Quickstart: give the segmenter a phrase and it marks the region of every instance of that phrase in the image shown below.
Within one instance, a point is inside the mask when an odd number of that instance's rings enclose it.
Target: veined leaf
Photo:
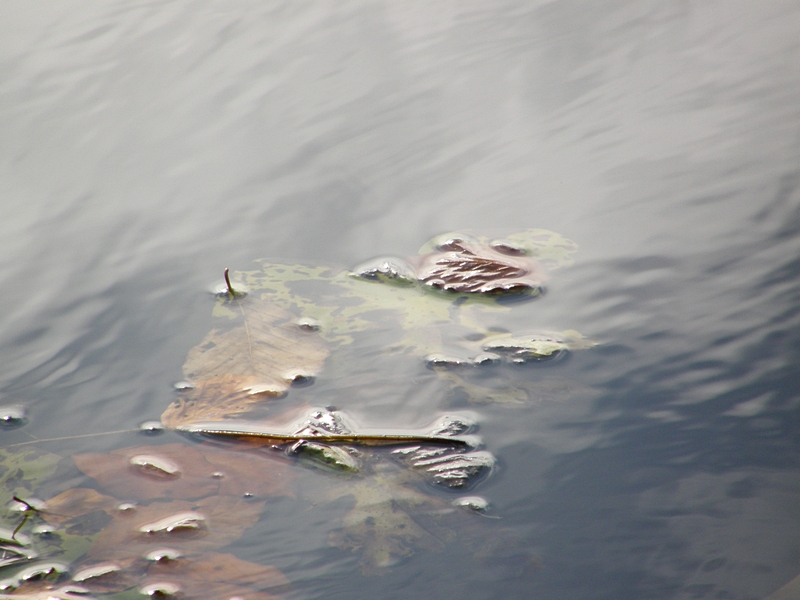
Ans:
[[[321,370],[329,351],[316,332],[302,326],[292,314],[269,302],[252,298],[231,301],[241,311],[241,317],[224,329],[214,328],[200,344],[191,350],[184,365],[184,376],[197,383],[194,389],[187,390],[162,414],[162,421],[166,426],[174,427],[202,420],[214,420],[238,415],[248,411],[268,398],[283,395],[294,382],[313,380]]]

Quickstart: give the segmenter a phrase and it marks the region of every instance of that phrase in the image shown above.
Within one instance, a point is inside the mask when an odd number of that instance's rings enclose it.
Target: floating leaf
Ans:
[[[550,270],[571,265],[573,261],[573,255],[578,251],[578,245],[574,242],[553,231],[541,229],[529,229],[509,235],[500,239],[493,239],[464,232],[452,232],[439,235],[426,242],[419,251],[420,255],[428,254],[455,238],[461,238],[489,246],[505,254],[512,255],[525,255],[530,256],[542,263]]]
[[[206,420],[237,415],[249,410],[266,398],[283,395],[295,381],[311,381],[322,368],[328,352],[318,334],[298,325],[294,316],[270,302],[251,298],[234,301],[243,316],[226,329],[213,329],[200,344],[191,350],[184,365],[184,374],[188,379],[199,383],[196,388],[186,391],[162,414],[162,423],[171,427],[199,420]]]
[[[597,344],[576,331],[570,330],[566,332],[538,334],[524,336],[500,335],[494,335],[482,341],[481,346],[484,351],[498,354],[515,364],[551,359],[568,350],[591,348]]]
[[[488,245],[469,239],[465,236],[455,236],[437,245],[433,252],[417,258],[417,277],[427,285],[450,292],[474,294],[522,293],[536,295],[541,293],[546,276],[543,268],[537,260],[525,254],[523,250],[517,250],[508,245]]]
[[[259,565],[242,560],[230,554],[208,552],[197,557],[179,558],[175,560],[154,562],[149,568],[142,587],[163,582],[173,582],[179,587],[182,594],[189,598],[206,599],[232,598],[237,597],[247,600],[270,600],[278,597],[262,591],[266,589],[283,588],[288,586],[290,581],[275,567]]]
[[[157,499],[189,499],[217,495],[241,496],[246,493],[259,497],[293,496],[291,485],[293,478],[288,465],[267,455],[222,450],[207,446],[190,446],[182,444],[169,444],[158,446],[146,446],[116,450],[106,454],[80,454],[73,457],[78,468],[98,481],[103,488],[119,499],[141,501]],[[159,471],[165,460],[177,470],[169,475]]]

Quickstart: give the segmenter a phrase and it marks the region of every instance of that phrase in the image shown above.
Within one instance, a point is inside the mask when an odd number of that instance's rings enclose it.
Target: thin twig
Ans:
[[[31,514],[37,512],[36,508],[32,506],[27,502],[18,497],[17,495],[12,496],[13,500],[25,506],[25,509],[22,521],[20,522],[14,530],[11,536],[11,540],[17,541],[15,536],[21,529],[27,521]]]
[[[125,430],[120,430],[77,435],[52,438],[30,440],[30,441],[5,446],[1,449],[13,448],[33,444],[48,442],[61,441],[110,435],[125,433],[130,433],[140,431],[137,429],[127,429]]]
[[[260,439],[267,439],[282,443],[302,441],[314,441],[331,444],[345,444],[375,446],[382,446],[406,444],[427,444],[457,446],[471,446],[470,440],[462,438],[438,435],[396,434],[359,434],[355,433],[341,434],[307,434],[302,433],[292,434],[264,431],[255,431],[243,429],[226,428],[200,424],[180,426],[175,429],[179,431],[194,434],[226,437]]]

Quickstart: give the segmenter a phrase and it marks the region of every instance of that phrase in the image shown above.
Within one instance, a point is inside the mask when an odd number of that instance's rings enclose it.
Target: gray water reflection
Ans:
[[[335,508],[306,520],[303,505],[276,501],[236,551],[282,569],[295,584],[295,597],[541,597],[760,598],[800,573],[797,528],[797,403],[800,108],[800,11],[793,2],[606,2],[380,3],[364,1],[318,4],[196,1],[6,4],[0,10],[0,234],[2,406],[25,406],[30,423],[1,433],[3,443],[135,427],[158,416],[171,398],[186,353],[210,328],[208,289],[227,267],[242,269],[259,256],[352,266],[376,255],[409,255],[434,234],[461,228],[508,231],[531,227],[551,228],[581,244],[576,266],[553,277],[546,296],[490,323],[508,329],[576,328],[604,345],[550,369],[525,375],[546,389],[538,403],[519,410],[490,406],[476,408],[486,444],[501,460],[501,471],[479,489],[540,562],[508,555],[474,570],[467,549],[416,557],[382,579],[360,578],[352,557],[326,547]],[[432,375],[374,353],[380,339],[365,342],[363,364],[349,367],[370,384],[364,388],[332,377],[297,394],[351,408],[372,424],[384,419],[418,424],[448,405]],[[59,454],[114,448],[131,441],[108,437],[54,445]],[[71,472],[53,486],[67,486],[78,477]]]

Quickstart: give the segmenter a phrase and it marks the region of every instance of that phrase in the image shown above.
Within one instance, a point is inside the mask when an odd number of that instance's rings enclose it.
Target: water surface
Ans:
[[[415,597],[616,598],[764,598],[800,573],[797,364],[800,342],[798,303],[800,227],[800,11],[794,2],[581,2],[295,3],[234,1],[6,3],[0,10],[0,231],[2,404],[25,406],[29,424],[0,432],[4,444],[122,429],[157,418],[171,399],[187,352],[211,328],[212,288],[226,266],[245,271],[256,258],[351,266],[377,255],[409,256],[434,234],[461,229],[508,232],[537,226],[556,231],[580,244],[575,266],[554,273],[546,295],[491,323],[509,329],[576,329],[602,344],[546,372],[571,386],[544,386],[540,399],[523,407],[470,406],[501,468],[475,491],[490,499],[503,527],[515,529],[535,560],[502,557],[474,569],[471,551],[421,552],[380,577],[362,576],[356,555],[328,547],[328,534],[348,508],[344,503],[314,513],[304,501],[276,500],[231,551],[251,561],[277,566],[293,583],[289,598]],[[424,370],[377,359],[364,348],[364,383],[303,389],[304,398],[335,398],[368,421],[414,423],[453,408]],[[141,444],[138,433],[51,443],[46,448],[63,456]],[[76,469],[51,482],[52,493],[88,482]],[[324,475],[304,471],[304,486],[323,486]]]

